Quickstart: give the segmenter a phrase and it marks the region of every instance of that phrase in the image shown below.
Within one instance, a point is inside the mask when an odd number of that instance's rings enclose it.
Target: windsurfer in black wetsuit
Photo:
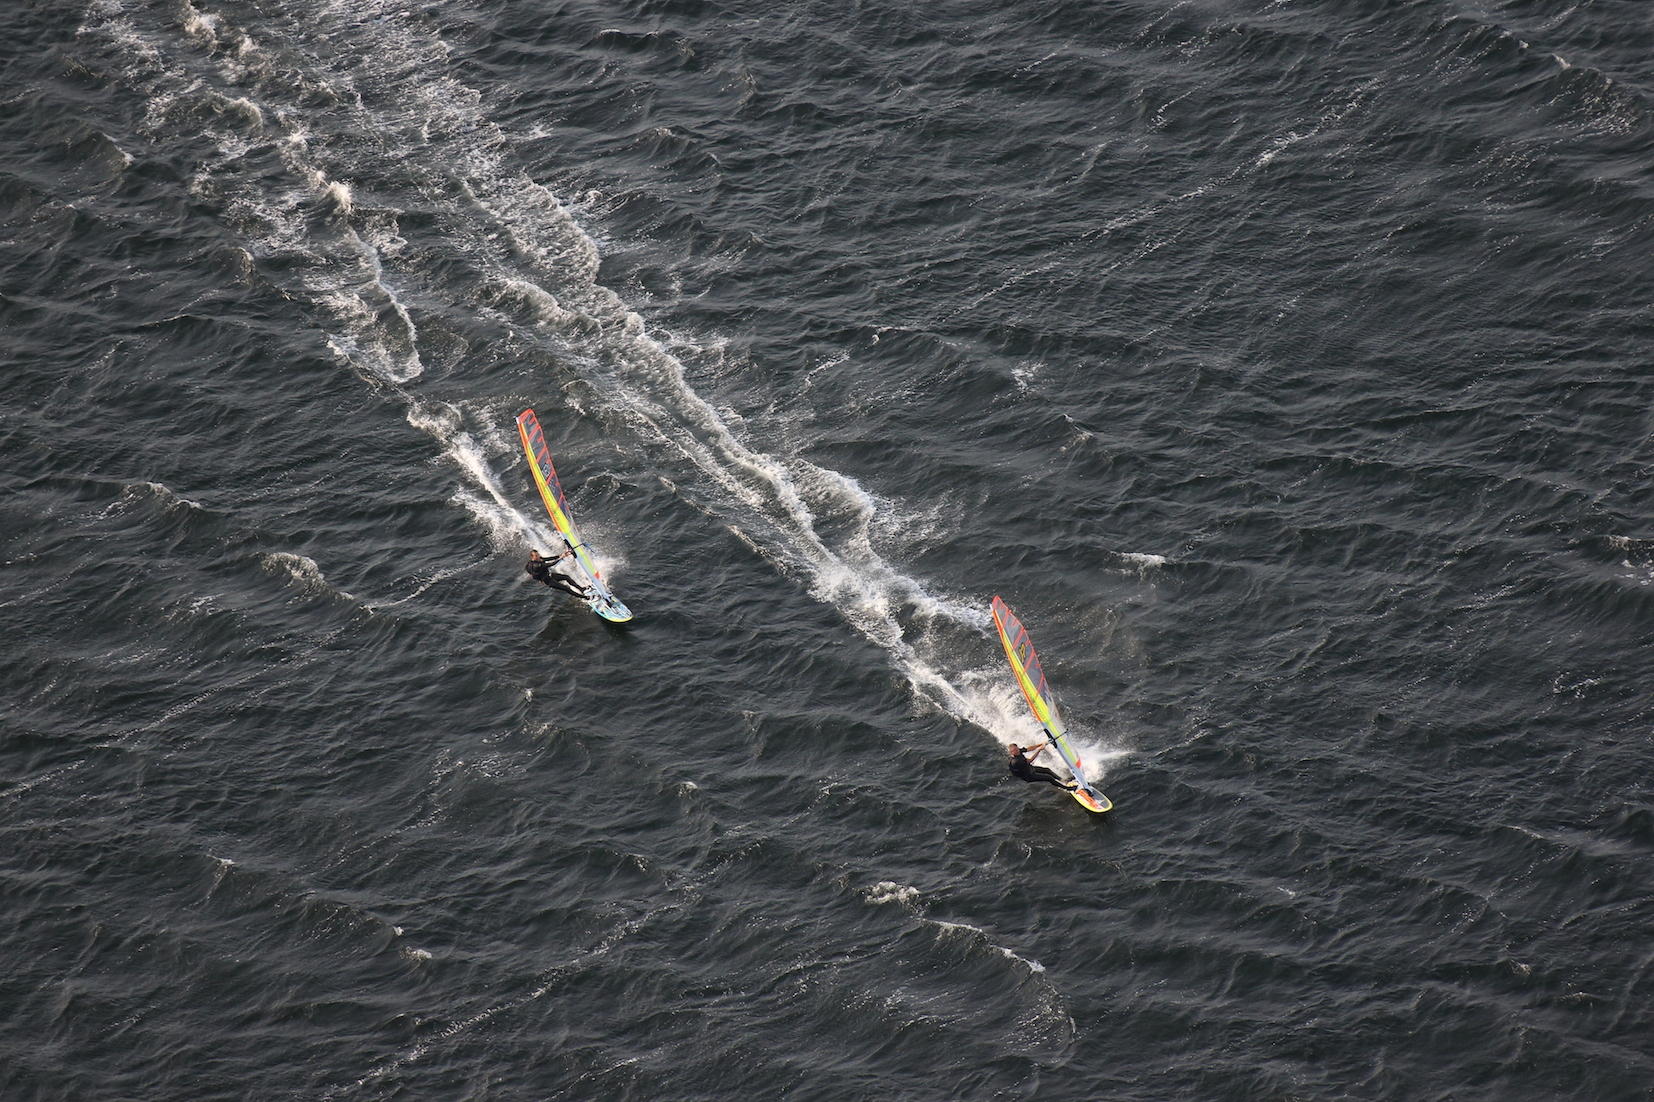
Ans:
[[[531,549],[530,558],[525,567],[525,572],[536,580],[549,587],[561,590],[582,599],[591,599],[591,592],[580,587],[574,579],[552,569],[555,563],[574,554],[571,547],[555,560],[549,560],[542,557],[537,549]]]
[[[1027,782],[1046,782],[1068,791],[1074,791],[1079,787],[1077,783],[1066,782],[1050,769],[1032,764],[1033,759],[1050,744],[1049,740],[1032,750],[1032,754],[1027,754],[1023,748],[1014,743],[1010,744],[1008,767],[1012,774]]]

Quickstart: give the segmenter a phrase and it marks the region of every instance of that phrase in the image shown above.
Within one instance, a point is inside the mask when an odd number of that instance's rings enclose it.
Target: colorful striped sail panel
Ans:
[[[1092,797],[1093,803],[1081,802],[1093,810],[1106,810],[1110,805],[1105,797],[1091,788],[1084,774],[1082,762],[1067,740],[1054,696],[1049,687],[1030,638],[1024,627],[1000,597],[996,596],[991,601],[991,612],[1002,643],[1019,685],[1031,709],[1046,731],[1053,745],[1080,785],[1083,792]]]
[[[1024,627],[1000,597],[994,596],[991,605],[991,611],[1003,645],[1023,693],[1036,717],[1052,736],[1060,737],[1064,732],[1054,697],[1049,688],[1030,638]]]
[[[575,553],[575,557],[597,594],[589,603],[597,615],[614,622],[624,622],[632,618],[631,612],[607,587],[599,569],[574,523],[547,447],[542,429],[533,410],[522,411],[517,420],[519,435],[535,481],[553,524]]]
[[[543,432],[531,408],[521,413],[517,419],[519,433],[538,488],[556,528],[573,543],[577,541],[577,532],[570,517],[566,501],[546,444]]]

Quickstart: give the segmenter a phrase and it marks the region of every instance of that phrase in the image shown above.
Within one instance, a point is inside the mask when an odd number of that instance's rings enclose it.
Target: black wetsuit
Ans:
[[[525,572],[538,581],[550,587],[560,589],[565,592],[584,599],[586,594],[573,579],[553,570],[551,561],[543,558],[537,559],[531,558],[525,566]]]
[[[1019,750],[1009,758],[1008,767],[1012,774],[1027,782],[1046,782],[1066,790],[1070,789],[1070,785],[1050,769],[1035,765]]]

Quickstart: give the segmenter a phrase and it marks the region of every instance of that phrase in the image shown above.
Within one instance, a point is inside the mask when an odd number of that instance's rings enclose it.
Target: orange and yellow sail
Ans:
[[[991,601],[991,612],[1003,646],[1023,694],[1035,716],[1045,729],[1050,741],[1081,787],[1072,794],[1082,805],[1093,811],[1106,811],[1112,806],[1107,797],[1090,787],[1083,771],[1083,763],[1067,740],[1054,695],[1050,689],[1027,631],[1001,598],[996,595]]]
[[[522,411],[516,420],[519,433],[535,481],[553,524],[573,551],[581,569],[588,575],[591,585],[598,595],[590,602],[594,611],[606,619],[621,623],[632,618],[632,614],[608,588],[597,565],[574,523],[547,447],[542,429],[533,410]]]

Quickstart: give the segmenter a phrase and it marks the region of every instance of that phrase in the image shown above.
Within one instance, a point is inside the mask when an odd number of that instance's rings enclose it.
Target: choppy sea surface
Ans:
[[[1638,0],[808,0],[24,0],[0,6],[0,1088],[5,1100],[1260,1099],[1647,1100],[1654,1079],[1654,6]],[[987,616],[996,593],[1027,623],[1093,780],[1117,805],[1104,817],[1004,772],[1004,745],[1037,736]],[[550,537],[512,422],[536,409],[577,516],[635,622],[616,628],[521,574],[528,547]]]

